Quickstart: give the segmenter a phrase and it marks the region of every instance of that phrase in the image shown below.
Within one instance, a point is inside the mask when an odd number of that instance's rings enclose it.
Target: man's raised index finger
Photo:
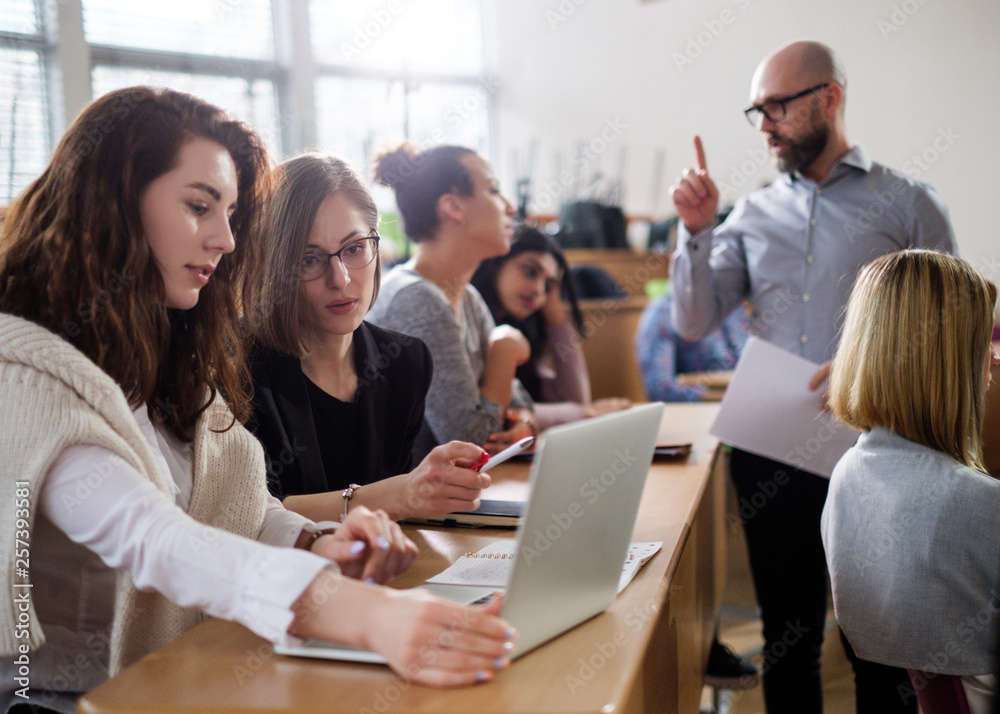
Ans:
[[[707,167],[704,150],[701,139],[699,135],[694,135],[693,139],[696,156],[697,166],[698,170],[707,172]]]

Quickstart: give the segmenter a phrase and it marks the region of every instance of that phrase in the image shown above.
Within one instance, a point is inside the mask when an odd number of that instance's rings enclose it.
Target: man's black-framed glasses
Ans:
[[[300,263],[300,276],[303,281],[312,281],[324,276],[333,258],[337,257],[346,268],[355,270],[364,268],[371,264],[378,254],[379,234],[375,234],[350,242],[335,253],[326,253],[313,250],[307,250]]]
[[[809,88],[794,94],[778,99],[771,99],[766,102],[748,107],[743,112],[752,126],[757,127],[761,114],[773,124],[782,120],[786,117],[786,105],[790,102],[830,86],[831,82],[826,82]]]

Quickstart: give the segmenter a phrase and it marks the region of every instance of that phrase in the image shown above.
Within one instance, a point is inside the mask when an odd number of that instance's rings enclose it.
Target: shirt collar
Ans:
[[[855,144],[838,162],[834,164],[823,184],[826,184],[839,177],[844,173],[846,166],[855,168],[865,173],[870,172],[873,162],[860,144]],[[790,173],[785,173],[782,177],[789,186],[799,181],[809,181],[797,171]]]

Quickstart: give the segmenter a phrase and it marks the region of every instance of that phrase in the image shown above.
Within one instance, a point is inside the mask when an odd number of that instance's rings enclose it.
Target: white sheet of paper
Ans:
[[[808,383],[819,365],[756,337],[750,337],[744,349],[710,432],[723,442],[746,451],[761,455],[828,478],[839,459],[857,440],[859,432],[849,427],[821,408],[822,392],[809,392]]]
[[[448,568],[427,581],[431,583],[506,588],[514,562],[516,541],[511,539],[497,541],[475,553],[463,555]],[[624,562],[618,589],[619,593],[629,584],[639,570],[662,546],[662,542],[649,542],[647,543],[631,543]]]
[[[472,585],[486,587],[506,588],[515,555],[516,540],[498,540],[475,553],[468,553],[460,557],[449,567],[437,575],[430,578],[426,582],[455,585]]]
[[[661,549],[662,545],[662,542],[634,542],[630,544],[623,567],[618,586],[618,592],[621,593],[628,584],[632,581],[639,570],[647,561]]]

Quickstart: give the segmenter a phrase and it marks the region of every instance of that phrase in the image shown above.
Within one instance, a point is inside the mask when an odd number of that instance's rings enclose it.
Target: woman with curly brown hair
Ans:
[[[109,93],[86,108],[59,144],[47,169],[11,206],[0,241],[0,500],[15,506],[0,513],[0,572],[6,593],[31,592],[30,601],[0,600],[0,672],[5,706],[15,700],[16,659],[31,652],[31,702],[68,711],[74,696],[196,624],[206,614],[235,620],[276,643],[298,634],[345,642],[381,652],[397,672],[417,681],[444,687],[481,681],[502,665],[508,627],[495,616],[499,604],[472,611],[427,596],[393,591],[343,576],[383,582],[410,566],[416,549],[384,513],[357,508],[336,532],[323,531],[268,496],[261,447],[239,422],[249,414],[245,361],[236,321],[260,275],[260,227],[267,190],[268,157],[257,134],[210,104],[173,90],[138,87]],[[469,624],[468,638],[441,638],[457,620]],[[74,662],[76,676],[66,676],[65,662]]]

